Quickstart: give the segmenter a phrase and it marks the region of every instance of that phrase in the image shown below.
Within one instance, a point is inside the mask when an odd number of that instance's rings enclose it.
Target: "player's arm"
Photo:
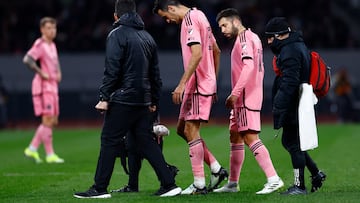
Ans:
[[[253,55],[246,54],[245,55],[244,52],[240,53],[239,52],[239,57],[241,57],[243,63],[243,67],[240,75],[234,87],[233,88],[231,93],[226,100],[225,104],[227,108],[234,108],[234,106],[236,102],[240,96],[242,94],[243,90],[248,82],[253,77],[252,75],[253,69],[256,69],[253,58],[254,59]],[[247,49],[246,53],[254,53],[249,40],[246,45]]]
[[[217,41],[214,41],[213,46],[213,52],[214,62],[216,77],[218,77],[220,66],[220,57],[221,51],[217,43],[215,42]]]
[[[182,95],[185,89],[185,85],[191,76],[195,71],[202,57],[202,53],[201,46],[199,43],[194,44],[190,45],[191,53],[191,57],[189,62],[188,67],[184,73],[178,85],[174,91],[173,90],[172,96],[173,102],[176,104],[180,104],[182,101]]]
[[[57,72],[58,70],[57,75],[57,82],[59,83],[62,79],[62,73],[60,64],[58,61],[58,63]]]
[[[44,73],[41,69],[37,64],[36,62],[30,55],[26,54],[23,59],[23,63],[27,65],[30,69],[34,71],[38,74],[44,79],[48,79],[49,78],[48,74]]]

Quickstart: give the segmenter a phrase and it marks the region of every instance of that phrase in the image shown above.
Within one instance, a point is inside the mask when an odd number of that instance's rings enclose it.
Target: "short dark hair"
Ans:
[[[44,17],[40,19],[40,27],[46,26],[44,25],[47,23],[56,24],[57,23],[55,18],[49,17]]]
[[[119,18],[124,14],[128,12],[135,12],[136,10],[136,5],[134,0],[116,0],[115,5],[115,13]]]
[[[167,7],[170,5],[172,5],[177,6],[181,4],[178,0],[155,0],[153,9],[153,13],[156,14],[158,13],[158,9],[159,10],[167,11]]]
[[[228,8],[223,10],[218,13],[216,18],[216,22],[220,22],[218,21],[222,18],[236,18],[240,20],[239,12],[234,8]]]

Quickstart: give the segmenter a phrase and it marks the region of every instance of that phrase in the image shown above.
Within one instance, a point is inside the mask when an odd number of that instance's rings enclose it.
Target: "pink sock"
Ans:
[[[53,146],[52,129],[53,128],[48,127],[43,125],[42,135],[42,139],[44,143],[44,147],[47,155],[55,154],[54,153]]]
[[[194,177],[199,178],[203,178],[205,177],[204,170],[204,165],[203,167],[204,159],[204,150],[203,145],[200,138],[199,140],[195,140],[188,143],[189,145],[189,151],[191,164]]]
[[[238,183],[240,176],[240,174],[244,160],[245,156],[244,144],[241,144],[231,143],[230,146],[231,147],[230,152],[230,174],[229,181]]]
[[[209,150],[206,145],[206,144],[203,139],[201,139],[202,145],[203,143],[204,153],[204,159],[205,163],[209,166],[213,165],[217,163],[218,165],[218,163],[216,159],[213,155]],[[217,170],[219,170],[218,168]],[[217,172],[216,170],[215,172]]]
[[[250,149],[253,153],[260,167],[261,167],[265,174],[267,178],[269,178],[273,176],[277,176],[277,174],[274,168],[273,164],[271,160],[270,155],[267,149],[263,144],[259,138],[249,145]]]
[[[32,139],[31,143],[30,144],[34,149],[38,149],[38,148],[40,145],[42,141],[42,137],[43,131],[45,126],[41,124],[40,124],[37,129],[33,138]]]

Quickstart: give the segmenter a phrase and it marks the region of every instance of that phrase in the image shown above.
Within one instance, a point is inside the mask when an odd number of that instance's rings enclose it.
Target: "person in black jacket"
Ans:
[[[280,69],[281,73],[277,75],[274,82],[272,91],[273,109],[274,129],[278,129],[283,128],[282,139],[282,143],[284,147],[290,154],[295,177],[294,185],[286,191],[282,193],[288,195],[303,194],[307,193],[305,186],[304,175],[304,171],[305,165],[311,173],[312,185],[311,192],[314,192],[320,188],[326,176],[323,172],[319,170],[317,166],[306,151],[301,151],[300,147],[298,113],[299,97],[299,89],[301,83],[309,83],[310,54],[306,46],[300,33],[291,30],[291,29],[285,17],[273,17],[267,24],[265,30],[267,37],[267,41],[270,46],[270,48],[277,58],[276,64]]]
[[[139,151],[145,159],[146,158],[154,169],[161,183],[161,187],[154,195],[163,197],[177,195],[181,193],[181,188],[176,186],[174,177],[171,173],[167,166],[160,148],[152,136],[152,125],[151,112],[154,112],[159,104],[160,93],[162,84],[159,71],[157,49],[156,43],[148,32],[144,30],[144,24],[140,16],[135,12],[136,6],[134,0],[117,0],[115,4],[115,27],[107,36],[105,66],[104,74],[100,88],[100,100],[95,108],[101,112],[105,113],[104,122],[101,135],[101,147],[94,179],[94,183],[87,191],[74,193],[74,197],[79,198],[110,198],[111,196],[107,191],[122,138],[130,131],[133,133],[128,138],[130,143],[137,143],[131,145],[134,151]]]

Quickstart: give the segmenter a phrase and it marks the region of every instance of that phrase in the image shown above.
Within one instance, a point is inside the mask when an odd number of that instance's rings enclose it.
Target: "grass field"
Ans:
[[[34,130],[10,130],[0,131],[0,202],[115,202],[207,202],[334,202],[359,202],[360,194],[360,162],[357,158],[359,153],[360,133],[360,125],[321,124],[319,128],[319,148],[309,152],[321,168],[327,173],[328,177],[320,191],[304,196],[282,196],[277,193],[260,196],[254,193],[261,189],[266,179],[248,148],[246,150],[246,158],[241,175],[240,186],[240,192],[235,194],[212,194],[197,196],[179,196],[167,198],[160,198],[152,195],[159,187],[159,183],[153,171],[148,163],[144,160],[140,180],[140,192],[129,194],[113,194],[112,199],[98,200],[81,200],[73,198],[73,192],[85,190],[91,185],[96,165],[99,148],[99,140],[100,128],[55,129],[54,134],[55,151],[66,160],[65,164],[36,164],[24,157],[23,150],[28,145],[33,134]],[[164,148],[164,153],[168,162],[177,166],[180,170],[176,180],[178,185],[185,189],[193,180],[188,155],[188,148],[186,143],[176,135],[173,126],[170,125],[171,135],[165,139]],[[275,167],[287,186],[292,185],[293,177],[289,156],[282,146],[280,137],[275,140],[274,136],[276,132],[269,126],[265,125],[261,134],[262,140],[270,151]],[[225,168],[229,169],[229,148],[227,126],[207,125],[202,129],[202,134],[208,145],[219,161]],[[121,187],[127,183],[127,178],[118,161],[108,190]],[[309,173],[306,172],[306,186],[310,189]],[[208,181],[210,173],[206,166],[206,175]],[[41,146],[40,153],[44,158],[44,151]]]

